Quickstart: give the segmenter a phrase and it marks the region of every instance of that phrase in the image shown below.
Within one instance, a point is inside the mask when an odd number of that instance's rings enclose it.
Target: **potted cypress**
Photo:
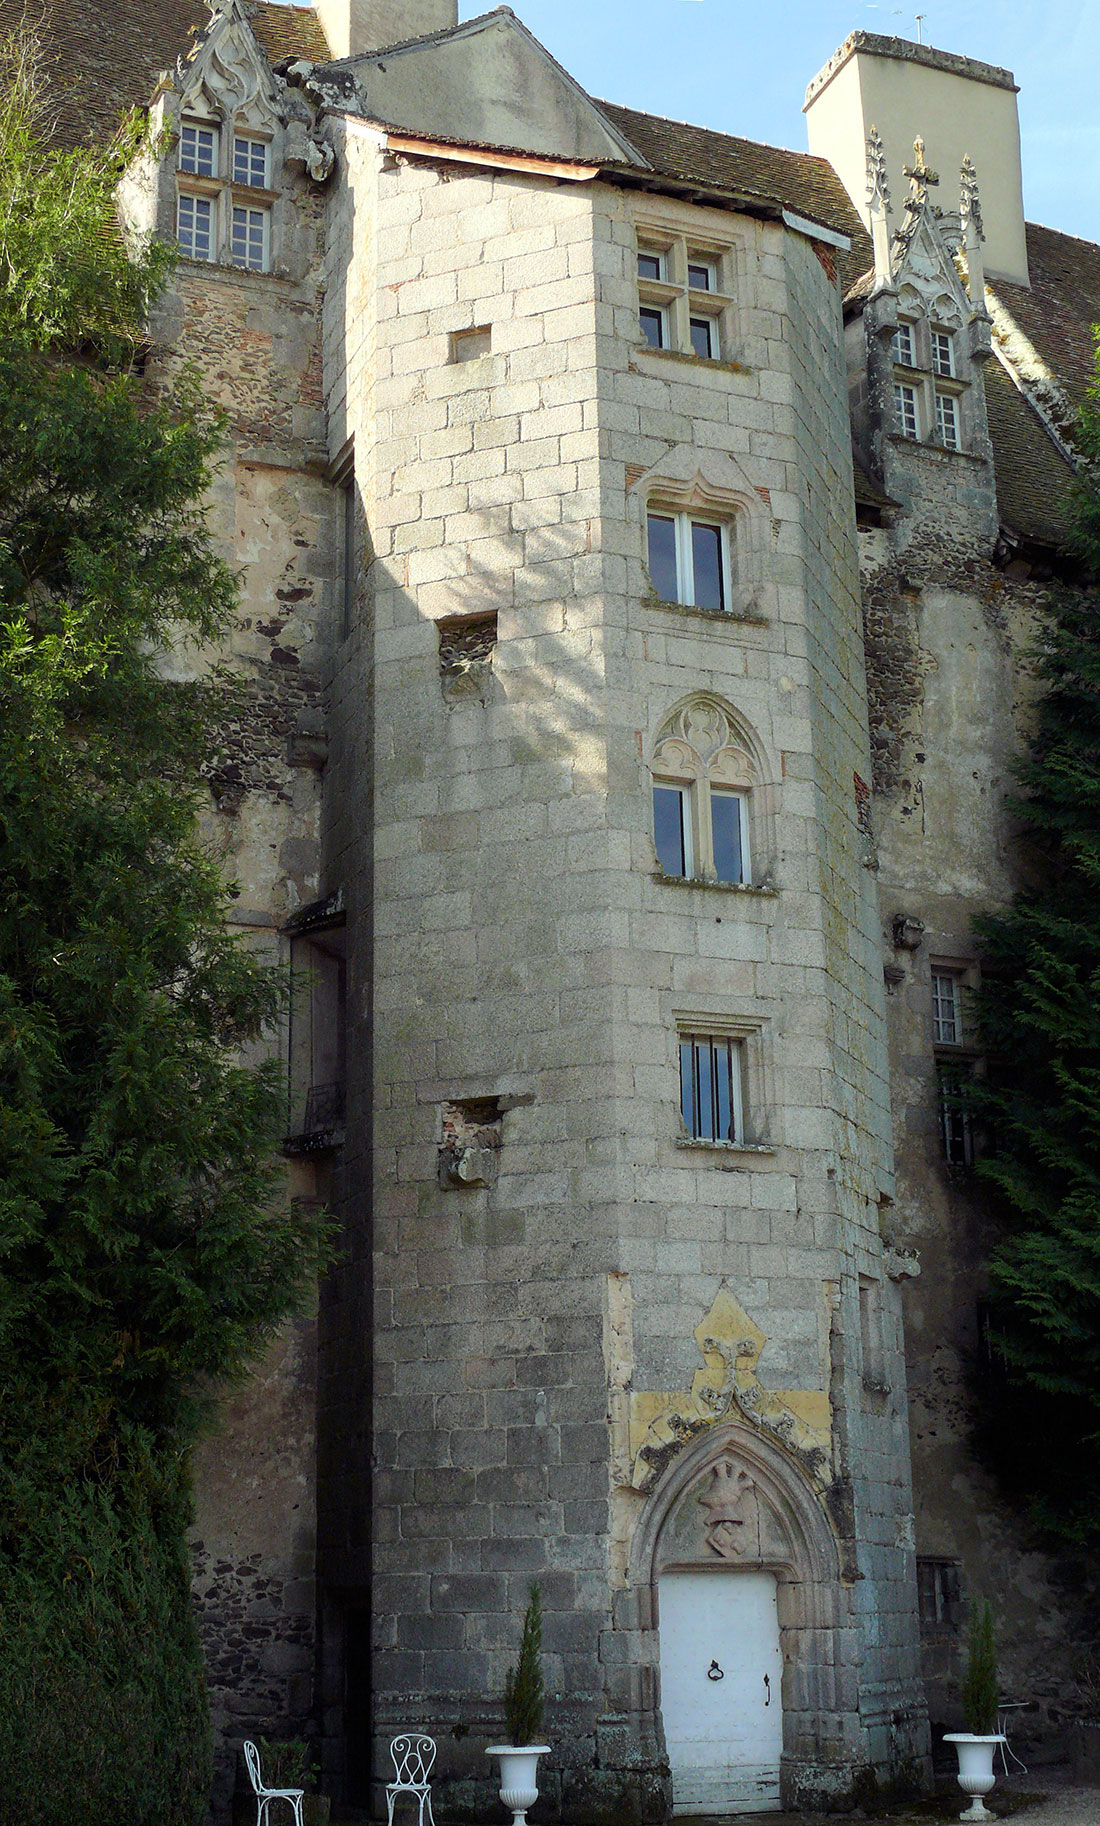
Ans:
[[[994,1785],[993,1758],[997,1745],[1004,1742],[1003,1735],[997,1732],[998,1688],[992,1609],[988,1600],[974,1603],[971,1614],[967,1673],[963,1690],[963,1707],[967,1732],[945,1734],[945,1741],[954,1743],[959,1761],[958,1781],[964,1793],[972,1797],[970,1807],[959,1816],[963,1820],[990,1820],[996,1817],[982,1803]]]
[[[500,1800],[513,1814],[513,1826],[526,1826],[526,1809],[538,1799],[537,1768],[539,1755],[549,1751],[550,1746],[536,1741],[541,1731],[544,1707],[544,1687],[540,1656],[542,1627],[541,1596],[539,1585],[532,1583],[525,1613],[518,1661],[507,1673],[504,1694],[504,1710],[508,1742],[488,1747],[487,1754],[500,1758]]]

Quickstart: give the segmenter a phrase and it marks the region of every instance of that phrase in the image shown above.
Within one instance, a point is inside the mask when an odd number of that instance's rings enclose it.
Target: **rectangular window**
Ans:
[[[451,362],[458,363],[479,359],[491,353],[491,326],[484,325],[451,332]]]
[[[729,789],[713,788],[710,795],[714,863],[717,881],[729,883],[748,883],[751,879],[748,834],[748,796],[746,792]]]
[[[254,271],[265,271],[267,266],[268,229],[270,213],[267,209],[257,209],[234,205],[232,212],[231,251],[233,264]]]
[[[216,177],[217,147],[217,128],[201,126],[197,123],[184,121],[181,127],[178,158],[178,168],[182,171],[205,177]]]
[[[236,135],[233,142],[233,180],[237,183],[263,188],[267,187],[267,143],[262,140],[244,136]]]
[[[933,371],[938,375],[949,377],[954,376],[952,335],[942,330],[933,329],[931,333],[932,357]]]
[[[689,259],[688,268],[688,283],[689,289],[699,291],[712,292],[716,290],[715,275],[715,268],[711,262],[694,262]]]
[[[859,1275],[859,1301],[861,1344],[861,1370],[864,1386],[873,1390],[882,1390],[886,1387],[881,1304],[881,1285],[874,1277]]]
[[[643,339],[651,348],[660,349],[668,347],[668,314],[666,308],[642,304],[639,310],[639,320]]]
[[[300,1142],[341,1128],[344,1120],[346,1040],[346,980],[344,919],[339,895],[300,910],[289,925],[291,971],[289,1021],[290,1105],[288,1115],[288,1136]]]
[[[736,1039],[706,1035],[680,1034],[681,1114],[686,1131],[693,1139],[741,1144],[744,1134],[742,1080],[742,1042]]]
[[[912,324],[905,322],[899,324],[892,341],[892,348],[894,360],[901,365],[911,367],[915,366],[915,355],[913,329]]]
[[[898,427],[902,436],[916,441],[919,436],[916,393],[913,387],[900,383],[895,383],[895,399]]]
[[[957,449],[959,445],[958,432],[957,402],[953,396],[937,391],[935,395],[938,440],[946,448]]]
[[[959,1104],[959,1079],[953,1074],[941,1076],[938,1085],[942,1155],[949,1166],[970,1170],[974,1161],[973,1131],[970,1113]]]
[[[953,1627],[956,1621],[959,1592],[959,1566],[955,1561],[917,1557],[918,1598],[920,1623],[928,1626]]]
[[[640,279],[663,283],[666,276],[665,255],[659,251],[640,248],[638,252],[638,274]]]
[[[648,517],[648,566],[654,590],[662,601],[724,611],[728,601],[729,555],[728,530],[724,524],[693,519],[687,514],[650,513]]]
[[[932,1023],[934,1044],[956,1046],[961,1044],[963,1039],[960,978],[954,972],[932,970]]]
[[[347,639],[353,624],[357,582],[356,499],[355,475],[353,467],[340,484],[341,516],[341,579],[342,637]]]
[[[677,878],[689,878],[693,872],[693,857],[690,786],[655,783],[653,789],[654,835],[658,861],[664,875]]]
[[[691,346],[694,354],[701,359],[714,359],[717,353],[716,342],[716,325],[714,319],[705,316],[701,317],[692,316],[689,321]]]
[[[213,257],[213,204],[211,199],[198,197],[182,192],[178,197],[177,222],[177,237],[179,248],[184,255],[197,260],[210,261]]]

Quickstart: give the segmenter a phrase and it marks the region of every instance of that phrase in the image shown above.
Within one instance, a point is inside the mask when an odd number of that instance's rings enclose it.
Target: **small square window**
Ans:
[[[245,136],[235,135],[233,143],[233,178],[236,183],[263,188],[267,187],[267,143],[262,140]]]
[[[715,281],[715,267],[709,262],[694,262],[689,259],[688,268],[688,285],[691,290],[711,292],[717,289]]]
[[[491,353],[491,326],[478,326],[451,333],[451,362],[460,363],[478,359]]]
[[[252,271],[265,271],[267,267],[267,255],[270,212],[265,209],[256,209],[235,205],[232,212],[231,249],[233,264]]]
[[[181,126],[178,157],[178,168],[182,171],[200,176],[213,177],[217,175],[217,128],[202,126],[195,122],[184,121]]]
[[[919,434],[916,393],[913,387],[895,382],[895,400],[899,431],[903,437],[914,440],[918,440]]]
[[[694,866],[691,809],[691,788],[686,785],[655,783],[653,790],[654,836],[658,862],[662,871],[668,877],[686,879],[692,875]]]
[[[743,1076],[743,1041],[734,1038],[681,1033],[679,1040],[682,1120],[688,1135],[697,1140],[740,1144],[744,1141]]]
[[[207,261],[213,259],[213,204],[211,199],[198,197],[182,192],[177,198],[177,239],[180,250],[185,256],[198,260]]]
[[[901,365],[911,367],[915,366],[915,357],[913,325],[907,322],[901,322],[894,334],[892,348],[894,360]]]
[[[658,282],[664,281],[666,274],[666,262],[664,254],[655,250],[640,248],[638,252],[638,275],[640,279]]]
[[[699,317],[693,316],[689,319],[691,345],[694,354],[701,359],[714,359],[717,353],[716,338],[716,325],[714,319],[706,316]]]
[[[917,1564],[919,1617],[922,1625],[933,1627],[952,1627],[956,1624],[960,1584],[958,1563],[954,1561],[918,1557]]]
[[[935,397],[938,441],[946,448],[955,449],[959,448],[957,403],[954,396],[937,391]]]
[[[949,332],[934,329],[931,334],[932,356],[933,371],[939,376],[954,377],[953,340]]]

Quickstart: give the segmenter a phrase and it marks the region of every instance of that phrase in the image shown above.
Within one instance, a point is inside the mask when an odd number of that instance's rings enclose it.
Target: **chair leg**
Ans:
[[[429,1826],[435,1826],[432,1804],[431,1790],[429,1785],[426,1791],[425,1796]]]
[[[392,1791],[387,1794],[388,1817],[387,1818],[387,1826],[392,1826],[395,1801],[396,1797]]]

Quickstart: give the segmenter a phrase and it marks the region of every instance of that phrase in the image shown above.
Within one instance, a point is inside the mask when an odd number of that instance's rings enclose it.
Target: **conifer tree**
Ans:
[[[233,940],[223,919],[227,888],[194,831],[202,774],[226,702],[218,683],[178,682],[181,654],[222,638],[234,609],[235,581],[211,545],[201,506],[223,431],[188,381],[154,400],[137,369],[146,312],[171,259],[158,245],[126,251],[116,220],[114,185],[137,131],[127,127],[110,155],[50,151],[32,44],[22,39],[0,49],[0,1289],[0,1794],[5,1815],[29,1826],[190,1826],[206,1813],[210,1733],[185,1560],[190,1448],[217,1381],[240,1373],[301,1295],[318,1263],[318,1227],[280,1204],[270,1158],[282,1111],[277,1072],[240,1062],[278,1013],[278,983]]]
[[[1002,1231],[989,1260],[994,1341],[1006,1377],[986,1426],[986,1440],[1003,1474],[1043,1526],[1069,1541],[1100,1536],[1100,588],[1100,498],[1095,469],[1085,469],[1075,493],[1075,540],[1086,569],[1086,585],[1052,590],[1036,657],[1042,687],[1033,744],[1019,771],[1021,791],[1011,804],[1024,832],[1030,880],[1004,914],[978,922],[984,973],[978,1009],[988,1069],[966,1095],[990,1142],[978,1169],[992,1188]],[[1100,382],[1081,418],[1080,445],[1094,464],[1100,457]]]
[[[529,1590],[529,1601],[525,1611],[518,1662],[507,1671],[504,1700],[506,1728],[509,1744],[519,1747],[535,1742],[541,1730],[544,1710],[544,1682],[541,1663],[542,1620],[541,1593],[537,1583],[532,1583]]]

